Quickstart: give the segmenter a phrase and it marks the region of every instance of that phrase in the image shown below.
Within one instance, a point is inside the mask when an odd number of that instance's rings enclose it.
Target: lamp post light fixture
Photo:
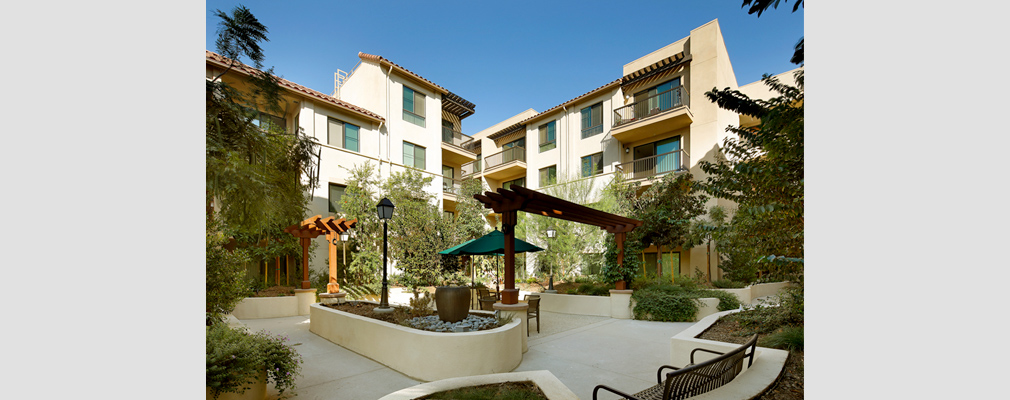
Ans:
[[[388,224],[388,220],[392,218],[393,212],[395,207],[389,199],[384,197],[379,203],[376,208],[379,219],[383,221],[383,276],[380,303],[378,307],[374,309],[375,312],[382,313],[391,313],[393,310],[388,303],[388,283],[387,276],[388,254]]]
[[[544,292],[551,293],[557,293],[553,286],[553,264],[550,265],[549,280],[549,288]],[[553,227],[549,227],[546,232],[548,239],[548,250],[550,247],[550,243],[551,239],[555,238],[557,232]]]

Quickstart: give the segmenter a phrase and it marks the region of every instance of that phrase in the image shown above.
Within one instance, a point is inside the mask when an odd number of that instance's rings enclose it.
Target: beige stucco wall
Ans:
[[[452,333],[427,332],[338,311],[318,304],[312,304],[310,312],[310,331],[332,342],[385,365],[414,379],[429,381],[465,376],[509,372],[516,368],[522,360],[522,340],[526,337],[520,320],[515,319],[505,326],[487,331]]]
[[[231,314],[239,319],[249,319],[272,318],[295,316],[299,315],[298,300],[295,296],[285,296],[281,297],[262,297],[246,298],[240,301]]]

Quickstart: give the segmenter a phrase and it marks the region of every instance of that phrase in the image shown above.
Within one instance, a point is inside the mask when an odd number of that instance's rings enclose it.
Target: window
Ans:
[[[338,147],[357,152],[359,151],[359,127],[355,125],[343,122],[332,118],[328,118],[328,144]]]
[[[508,189],[510,189],[512,185],[520,186],[525,187],[525,178],[523,177],[524,178],[519,178],[511,181],[503,182],[502,187]]]
[[[597,175],[603,172],[603,153],[601,152],[581,158],[581,177],[587,177]]]
[[[450,121],[442,119],[442,141],[446,143],[455,144],[454,139],[455,131],[453,123]]]
[[[581,116],[582,138],[590,137],[603,132],[603,124],[602,103],[603,102],[581,109]]]
[[[252,119],[249,121],[254,125],[268,131],[278,129],[276,130],[286,131],[286,120],[283,118],[264,113],[254,109],[245,108],[246,112],[252,115]]]
[[[636,115],[643,117],[652,115],[682,105],[680,78],[679,77],[672,80],[635,94],[635,100],[636,104],[635,111]]]
[[[502,146],[503,151],[501,152],[502,164],[517,160],[521,161],[525,161],[525,137],[524,137],[517,140],[507,143]]]
[[[450,211],[443,211],[443,217],[450,220],[454,220],[455,216],[454,212]]]
[[[403,119],[421,127],[425,127],[425,95],[406,86],[403,86]]]
[[[443,187],[443,192],[450,193],[454,193],[455,189],[454,174],[454,168],[446,165],[442,165]]]
[[[556,125],[555,121],[552,121],[539,127],[539,137],[540,141],[539,150],[542,152],[556,148]]]
[[[403,164],[409,167],[412,167],[423,170],[425,169],[425,148],[405,141],[403,143]]]
[[[557,174],[556,165],[539,169],[539,186],[542,187],[548,186],[557,183]]]
[[[657,174],[661,174],[680,169],[682,169],[681,160],[681,151],[680,140],[680,135],[640,146],[634,147],[634,159],[644,161],[634,163],[634,170],[636,178]]]
[[[328,208],[330,213],[334,213],[343,212],[342,208],[341,197],[344,195],[346,187],[341,185],[330,183],[329,188]]]

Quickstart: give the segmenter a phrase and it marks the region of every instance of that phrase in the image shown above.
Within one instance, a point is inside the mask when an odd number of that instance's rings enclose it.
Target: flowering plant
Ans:
[[[221,393],[232,392],[241,394],[257,381],[261,373],[266,372],[267,383],[273,383],[283,399],[285,391],[295,387],[295,379],[300,373],[302,358],[294,349],[284,343],[288,338],[271,335],[265,332],[250,333],[244,329],[235,329],[222,324],[214,324],[206,328],[206,385],[216,399]]]

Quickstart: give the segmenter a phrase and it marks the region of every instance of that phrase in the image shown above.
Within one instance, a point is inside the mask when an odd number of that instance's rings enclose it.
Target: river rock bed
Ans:
[[[471,314],[464,319],[455,323],[442,322],[437,315],[422,317],[416,317],[404,321],[404,324],[413,328],[418,329],[436,332],[467,332],[491,329],[498,327],[497,320],[492,317],[481,317]]]

